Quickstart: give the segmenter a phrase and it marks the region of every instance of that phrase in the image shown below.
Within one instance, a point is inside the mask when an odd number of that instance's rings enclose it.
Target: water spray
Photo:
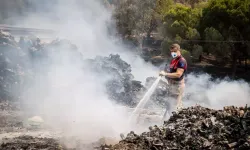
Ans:
[[[148,101],[155,90],[158,84],[161,79],[162,76],[159,76],[148,90],[145,94],[144,97],[140,100],[138,104],[132,113],[129,119],[130,123],[131,122],[133,117],[138,113],[138,110],[143,108]],[[136,121],[138,117],[135,117],[135,119]]]

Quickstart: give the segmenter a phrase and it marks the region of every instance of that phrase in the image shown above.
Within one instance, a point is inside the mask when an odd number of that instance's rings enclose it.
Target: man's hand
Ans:
[[[166,76],[167,74],[165,71],[161,71],[159,74],[159,76]]]
[[[163,58],[160,54],[159,56],[155,56],[150,59],[162,59]]]

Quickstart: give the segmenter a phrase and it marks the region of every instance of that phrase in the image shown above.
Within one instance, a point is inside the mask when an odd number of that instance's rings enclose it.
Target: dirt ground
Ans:
[[[15,103],[5,102],[0,102],[0,150],[32,150],[36,149],[49,150],[70,150],[79,149],[77,147],[91,146],[87,145],[81,145],[73,144],[75,145],[69,144],[70,139],[65,138],[61,137],[60,132],[50,130],[43,126],[41,121],[39,117],[32,118],[33,123],[29,120],[19,108],[19,104]],[[92,143],[90,145],[94,146]]]
[[[20,108],[18,103],[8,102],[0,102],[0,150],[32,150],[36,149],[49,150],[102,150],[101,145],[108,145],[112,144],[113,145],[118,143],[120,139],[106,138],[96,139],[96,142],[90,143],[84,143],[80,138],[76,137],[64,137],[62,131],[56,131],[46,127],[47,126],[43,124],[43,120],[37,116],[32,118],[31,119],[32,123],[26,115]],[[141,122],[139,118],[139,123],[144,124],[146,128],[149,122],[153,123],[159,121],[162,117],[159,117],[161,112],[155,113],[151,113],[147,114],[146,110],[141,110],[144,114],[138,117],[144,118]],[[158,116],[158,120],[157,119],[156,115]]]
[[[19,149],[28,149],[26,150],[33,149],[55,150],[66,149],[58,143],[55,139],[51,138],[41,138],[29,136],[20,136],[15,138],[9,139],[3,139],[3,144],[1,144],[0,149],[8,150]]]

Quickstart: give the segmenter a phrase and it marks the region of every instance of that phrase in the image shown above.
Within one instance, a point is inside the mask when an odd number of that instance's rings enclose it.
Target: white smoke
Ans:
[[[104,89],[104,85],[105,79],[102,74],[95,73],[82,70],[81,65],[76,62],[71,62],[67,53],[63,53],[58,50],[58,55],[55,53],[49,54],[53,61],[50,65],[40,65],[36,66],[36,70],[42,70],[49,71],[36,76],[35,82],[28,91],[23,92],[23,98],[25,102],[25,107],[35,115],[40,115],[44,117],[47,124],[55,128],[63,129],[65,134],[75,136],[82,137],[82,140],[91,141],[95,141],[103,136],[109,136],[116,137],[122,132],[127,132],[131,129],[128,123],[126,110],[120,109],[108,99]],[[134,54],[132,50],[128,50],[121,44],[117,43],[115,39],[109,37],[108,33],[107,24],[111,23],[111,12],[108,10],[97,1],[81,0],[83,1],[74,1],[62,0],[52,7],[50,12],[45,12],[44,14],[36,13],[26,17],[25,20],[19,21],[17,25],[21,26],[52,29],[57,31],[56,37],[65,38],[69,40],[78,47],[84,58],[93,58],[98,55],[103,56],[107,56],[110,54],[119,54],[123,60],[131,64],[133,74],[136,80],[145,81],[146,77],[157,75],[158,69],[149,64],[144,63],[142,59]],[[36,2],[38,7],[40,2]]]
[[[250,105],[250,86],[247,82],[242,80],[238,81],[234,81],[227,79],[221,79],[213,80],[211,76],[207,74],[202,74],[196,75],[192,73],[187,76],[186,88],[185,90],[186,102],[188,106],[192,105],[197,104],[216,109],[221,109],[225,106],[245,106],[246,104]]]
[[[103,84],[104,80],[102,74],[98,74],[81,70],[81,64],[71,63],[65,54],[65,58],[61,61],[64,63],[56,63],[59,58],[55,55],[52,56],[55,62],[49,66],[36,66],[40,69],[50,70],[46,76],[42,75],[36,77],[36,82],[29,91],[24,92],[24,97],[26,100],[26,107],[33,110],[36,114],[40,114],[46,117],[48,122],[54,127],[63,128],[68,134],[80,136],[85,140],[94,141],[103,136],[116,136],[120,133],[130,131],[125,110],[115,109],[117,108],[108,98],[104,90]],[[57,37],[67,38],[74,44],[76,44],[85,58],[92,58],[98,55],[107,56],[111,53],[121,55],[121,58],[132,65],[132,72],[136,80],[145,81],[146,77],[158,75],[158,69],[149,64],[147,64],[139,57],[126,48],[108,35],[107,24],[111,22],[111,16],[112,12],[108,10],[97,1],[91,0],[83,0],[78,3],[74,0],[60,0],[56,5],[52,5],[51,11],[44,14],[39,13],[35,13],[20,22],[20,19],[17,25],[39,28],[48,28],[58,31]],[[194,75],[192,74],[187,76],[185,95],[192,95],[184,102],[187,106],[197,103],[216,108],[220,108],[226,105],[244,105],[249,102],[250,93],[249,84],[242,81],[212,81],[210,75]],[[36,3],[38,7],[40,3],[50,2],[44,1]]]

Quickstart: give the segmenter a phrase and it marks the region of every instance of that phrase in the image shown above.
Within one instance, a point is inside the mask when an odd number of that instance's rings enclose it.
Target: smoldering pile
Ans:
[[[132,74],[131,66],[126,62],[117,54],[110,54],[109,57],[104,57],[98,56],[94,59],[86,60],[84,64],[88,66],[84,69],[91,68],[92,72],[93,71],[99,74],[101,78],[109,77],[105,84],[106,86],[106,93],[108,93],[110,99],[115,101],[116,103],[128,106],[129,107],[135,107],[146,92],[151,86],[156,79],[156,77],[150,77],[146,78],[146,82],[143,86],[140,81],[134,80],[134,76]],[[168,92],[166,84],[161,80],[156,89],[150,99],[152,100],[144,107],[149,107],[154,105],[154,104],[165,107],[168,103],[167,102],[167,96]]]
[[[66,56],[72,64],[82,64],[83,72],[90,68],[90,71],[98,73],[101,78],[109,77],[108,78],[105,83],[107,93],[110,99],[119,104],[134,107],[142,97],[143,95],[150,86],[154,78],[149,77],[146,81],[146,86],[143,86],[140,81],[135,81],[131,71],[131,66],[126,62],[117,54],[111,54],[107,57],[99,56],[93,59],[83,59],[82,54],[79,52],[77,47],[69,41],[56,39],[49,43],[43,43],[38,37],[21,37],[18,43],[11,34],[1,31],[0,34],[0,75],[0,100],[16,100],[21,99],[21,91],[28,89],[36,75],[46,75],[47,71],[45,66],[49,66],[55,62],[59,64],[63,59]],[[164,90],[157,89],[152,99],[162,104],[165,104],[164,99],[166,98]]]
[[[140,135],[136,134],[132,131],[122,140],[117,144],[113,146],[103,146],[107,149],[114,150],[145,150],[152,149],[156,150],[171,149],[181,149],[179,150],[189,149],[250,149],[250,108],[244,107],[239,108],[232,106],[226,107],[222,110],[215,110],[206,108],[199,106],[195,106],[184,109],[177,113],[173,111],[173,114],[168,121],[164,122],[163,126],[159,127],[157,126],[149,127],[149,131],[145,132]]]
[[[10,99],[14,98],[11,96],[17,94],[12,92],[15,91],[16,91],[18,87],[18,83],[20,82],[19,77],[22,73],[20,70],[20,61],[16,59],[11,59],[21,55],[20,50],[17,45],[18,45],[16,41],[15,43],[14,37],[7,33],[0,31],[0,50],[1,48],[0,55],[0,100],[6,99]]]
[[[84,63],[89,67],[86,68],[91,68],[91,70],[99,74],[103,78],[107,78],[107,81],[105,82],[106,90],[107,94],[108,94],[110,99],[115,101],[117,103],[124,105],[131,106],[135,106],[137,102],[137,100],[141,97],[138,97],[139,93],[145,90],[143,86],[140,81],[133,80],[134,77],[131,72],[131,67],[129,64],[122,60],[118,54],[114,55],[112,54],[108,56],[110,57],[102,57],[98,56],[94,59],[90,59],[86,61],[88,63]]]
[[[25,88],[29,88],[29,85],[31,85],[33,79],[36,74],[45,73],[46,75],[46,70],[41,70],[39,65],[45,65],[51,62],[50,55],[48,54],[57,53],[58,56],[65,48],[70,51],[72,55],[72,60],[80,60],[75,58],[81,57],[80,53],[76,51],[76,47],[68,41],[64,40],[55,40],[49,43],[42,43],[39,38],[31,37],[27,38],[21,37],[18,43],[13,36],[9,32],[4,32],[0,30],[0,101],[6,101],[21,100],[21,93]]]

